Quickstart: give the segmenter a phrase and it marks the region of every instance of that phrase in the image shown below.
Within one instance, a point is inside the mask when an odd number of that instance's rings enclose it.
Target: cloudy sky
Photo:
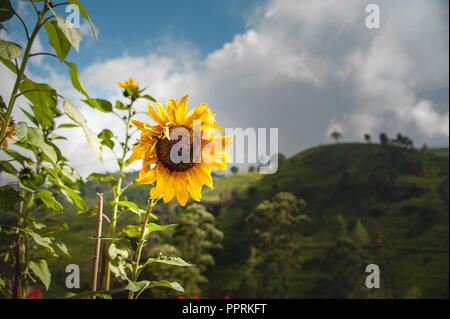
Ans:
[[[309,147],[331,142],[329,135],[334,130],[341,132],[345,141],[362,141],[364,133],[370,133],[375,139],[381,131],[393,135],[399,132],[412,138],[416,145],[447,146],[449,135],[449,50],[448,1],[434,0],[381,1],[331,0],[207,1],[126,1],[84,1],[99,34],[99,41],[94,40],[86,23],[81,24],[80,30],[84,36],[79,54],[71,53],[67,59],[78,64],[82,79],[91,96],[113,100],[122,99],[117,83],[133,76],[141,87],[149,87],[147,92],[162,102],[189,94],[188,108],[206,102],[217,114],[216,120],[224,127],[279,128],[279,150],[289,156]],[[68,70],[49,57],[32,60],[28,74],[35,81],[47,81],[76,104],[95,131],[108,128],[120,135],[120,125],[115,119],[83,104],[80,95],[70,87]],[[98,163],[79,129],[68,129],[61,133],[71,140],[59,144],[73,165],[84,175],[96,170],[109,171],[114,169],[113,156],[105,152],[105,164]],[[367,29],[365,22],[367,15],[365,8],[371,2],[380,7],[380,29]],[[7,101],[11,88],[12,73],[0,65],[0,93]],[[0,33],[1,37],[22,43],[23,35],[20,25],[8,22],[9,34]],[[35,18],[28,3],[16,0],[12,3],[31,25]],[[47,39],[43,33],[33,49],[37,51],[50,50]],[[144,115],[137,115],[142,120],[150,120]],[[24,118],[17,111],[15,119]],[[20,100],[21,106],[26,106],[26,100]],[[66,14],[61,7],[60,15]]]

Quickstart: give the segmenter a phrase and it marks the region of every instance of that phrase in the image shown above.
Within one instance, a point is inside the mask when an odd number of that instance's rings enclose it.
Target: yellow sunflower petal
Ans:
[[[133,146],[133,152],[130,157],[128,161],[129,164],[141,158],[145,155],[146,151],[146,146],[141,144],[140,144]]]
[[[188,181],[188,190],[191,197],[196,201],[200,201],[201,199],[201,184],[200,186],[196,184],[191,181]]]
[[[141,177],[141,176],[137,179],[135,180],[140,184],[149,184],[153,183],[156,179],[156,173],[155,169],[151,169],[153,170],[149,170],[145,175]]]
[[[172,99],[171,99],[167,101],[167,105],[166,106],[167,112],[170,122],[172,122],[176,124],[178,124],[176,121],[176,101]]]
[[[154,121],[158,123],[159,125],[164,126],[166,122],[162,119],[158,113],[158,111],[157,113],[149,103],[148,105],[148,112]]]
[[[161,186],[158,186],[158,184],[160,181],[159,179],[158,182],[156,186],[152,188],[151,187],[150,194],[150,198],[153,199],[158,199],[162,194],[163,190]]]
[[[173,198],[175,194],[174,184],[175,182],[175,177],[173,173],[168,177],[168,178],[165,186],[163,198],[164,199],[164,203],[166,203],[170,202]]]
[[[165,124],[165,125],[169,122],[170,122],[169,118],[163,106],[158,102],[154,103],[156,104],[157,110],[159,115]]]
[[[211,169],[206,166],[202,164],[195,166],[197,174],[200,178],[206,185],[212,189],[213,189],[213,182],[210,174],[211,170]]]
[[[194,120],[198,120],[202,121],[207,115],[209,111],[209,110],[206,104],[202,104],[198,106],[191,111],[186,118],[185,123],[184,125],[188,127],[192,127],[193,123]]]
[[[175,193],[178,201],[181,206],[185,206],[188,200],[188,190],[186,186],[187,182],[185,175],[186,174],[179,174],[178,172],[174,172],[178,174],[176,174],[175,189]]]
[[[176,115],[177,124],[180,125],[184,125],[187,111],[187,103],[188,95],[184,95],[186,96],[183,96],[179,103],[178,103],[175,115]]]
[[[159,162],[156,167],[156,172],[158,176],[166,176],[170,174],[168,173],[170,173],[168,169],[164,167],[162,163]]]

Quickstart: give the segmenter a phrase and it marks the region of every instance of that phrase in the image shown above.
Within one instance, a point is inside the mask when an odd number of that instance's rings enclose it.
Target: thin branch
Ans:
[[[110,219],[106,216],[108,215],[103,214],[103,218],[110,224],[111,223]]]
[[[17,58],[15,58],[14,62],[15,60],[16,74],[20,73],[19,72],[19,66]]]
[[[52,15],[48,17],[38,26],[38,30],[48,21],[55,16]]]
[[[51,56],[56,58],[61,62],[63,62],[63,59],[62,59],[55,54],[46,52],[37,52],[39,53],[34,53],[30,54],[30,57],[35,56],[44,55]]]
[[[34,8],[37,15],[39,15],[39,11],[34,2],[32,1],[30,1]]]
[[[117,219],[119,219],[122,215],[128,211],[129,211],[129,208],[127,208],[125,209],[119,213]]]
[[[67,2],[63,2],[65,3],[61,3],[53,5],[52,4],[52,8],[53,8],[64,5],[68,5],[70,3]]]
[[[31,90],[27,90],[20,93],[16,95],[15,99],[16,99],[20,96],[30,92],[45,92],[49,93],[53,95],[55,95],[61,98],[63,98],[65,97],[59,94],[54,91],[50,90],[45,90],[33,89]]]
[[[18,13],[13,9],[13,13],[18,17],[22,24],[24,28],[26,35],[28,41],[30,37],[29,34],[28,30],[25,23]]]

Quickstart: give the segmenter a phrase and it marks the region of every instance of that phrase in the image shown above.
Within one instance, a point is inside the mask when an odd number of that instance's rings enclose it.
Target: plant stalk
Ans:
[[[115,237],[116,227],[117,222],[118,204],[122,191],[123,171],[125,162],[125,158],[128,151],[129,133],[129,129],[131,118],[133,102],[132,101],[128,110],[128,115],[126,120],[125,141],[121,160],[119,163],[119,170],[116,189],[114,191],[114,202],[111,222],[110,229],[110,237],[113,238]],[[111,275],[109,262],[107,253],[110,242],[107,242],[104,247],[105,247],[102,268],[102,276],[101,280],[103,283],[103,273],[107,274],[106,275],[105,286],[105,290],[110,290]]]
[[[131,280],[134,281],[132,282],[137,281],[138,273],[138,269],[141,255],[144,244],[146,240],[146,236],[145,232],[149,218],[150,218],[150,214],[152,210],[154,201],[153,199],[150,199],[148,203],[148,204],[144,218],[141,223],[141,226],[139,238],[132,267],[133,267],[132,276]],[[128,299],[133,299],[134,297],[134,292],[129,290],[129,294]]]
[[[19,91],[19,86],[21,82],[24,75],[28,60],[30,56],[30,52],[34,41],[36,37],[41,26],[41,20],[46,11],[45,8],[39,15],[35,26],[27,42],[23,57],[11,94],[0,132],[0,145],[6,137],[6,131],[8,126],[9,126],[11,115],[17,95],[18,89]]]

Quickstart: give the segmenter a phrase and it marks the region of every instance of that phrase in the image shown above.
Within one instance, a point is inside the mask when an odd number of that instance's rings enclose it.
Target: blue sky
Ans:
[[[86,1],[86,7],[101,33],[97,50],[100,55],[106,57],[120,56],[124,52],[139,55],[144,50],[151,50],[152,46],[158,46],[165,38],[170,37],[174,40],[192,43],[203,55],[222,47],[224,43],[232,41],[234,35],[245,31],[246,16],[252,12],[254,7],[263,2],[257,0],[241,1],[237,0],[225,1],[198,0],[192,1],[178,1],[174,0],[162,1],[114,1]]]
[[[113,101],[123,98],[116,84],[133,76],[142,87],[149,87],[149,93],[164,104],[167,99],[189,94],[188,108],[206,102],[217,114],[217,121],[224,127],[279,128],[278,151],[290,156],[309,147],[331,142],[330,133],[335,130],[342,133],[344,141],[364,141],[363,134],[370,133],[375,141],[382,131],[391,136],[401,133],[411,137],[416,145],[447,146],[449,137],[449,71],[449,49],[448,2],[439,0],[358,1],[350,0],[252,0],[248,1],[232,0],[109,1],[92,0],[83,2],[99,32],[99,41],[94,40],[86,22],[82,22],[80,32],[84,35],[79,54],[72,52],[66,60],[79,64],[79,72],[91,96]],[[67,67],[52,58],[33,59],[28,71],[31,78],[38,82],[47,82],[73,101],[88,120],[90,126],[96,131],[117,126],[114,118],[90,108],[80,101],[81,96],[71,87]],[[101,168],[85,161],[84,157],[92,157],[81,131],[69,131],[70,145],[61,147],[85,175],[90,170],[111,169],[106,165]],[[368,3],[378,3],[381,14],[381,28],[369,30],[365,25],[366,13],[365,8]],[[20,24],[7,22],[10,34],[0,33],[0,37],[23,44],[23,31]],[[7,96],[11,89],[12,75],[0,65],[0,95]],[[12,0],[28,24],[36,18],[28,2]],[[33,49],[37,51],[51,50],[44,31]],[[63,17],[65,12],[62,6],[58,11]],[[13,115],[21,120],[21,113]],[[140,120],[149,121],[144,115]]]
[[[146,1],[142,0],[134,1],[113,0],[107,1],[91,0],[82,2],[89,14],[99,34],[99,40],[93,43],[91,34],[87,34],[81,44],[81,53],[71,52],[68,59],[78,64],[82,68],[99,59],[103,60],[118,57],[124,54],[135,56],[145,54],[164,44],[168,41],[182,43],[196,49],[200,57],[222,47],[224,43],[232,41],[234,36],[245,31],[249,16],[253,14],[258,6],[262,5],[266,1],[258,0],[252,0],[242,1],[238,0],[218,1],[203,0],[187,1],[172,0],[162,1]],[[30,29],[35,21],[31,5],[20,0],[13,0],[14,7],[23,13],[25,21]],[[11,32],[13,37],[23,32],[22,27],[17,21],[11,20],[5,24]],[[63,17],[69,15],[65,11],[65,7],[60,7],[55,10]],[[49,49],[47,37],[43,36],[42,43],[45,49]],[[86,55],[85,49],[91,51]]]

